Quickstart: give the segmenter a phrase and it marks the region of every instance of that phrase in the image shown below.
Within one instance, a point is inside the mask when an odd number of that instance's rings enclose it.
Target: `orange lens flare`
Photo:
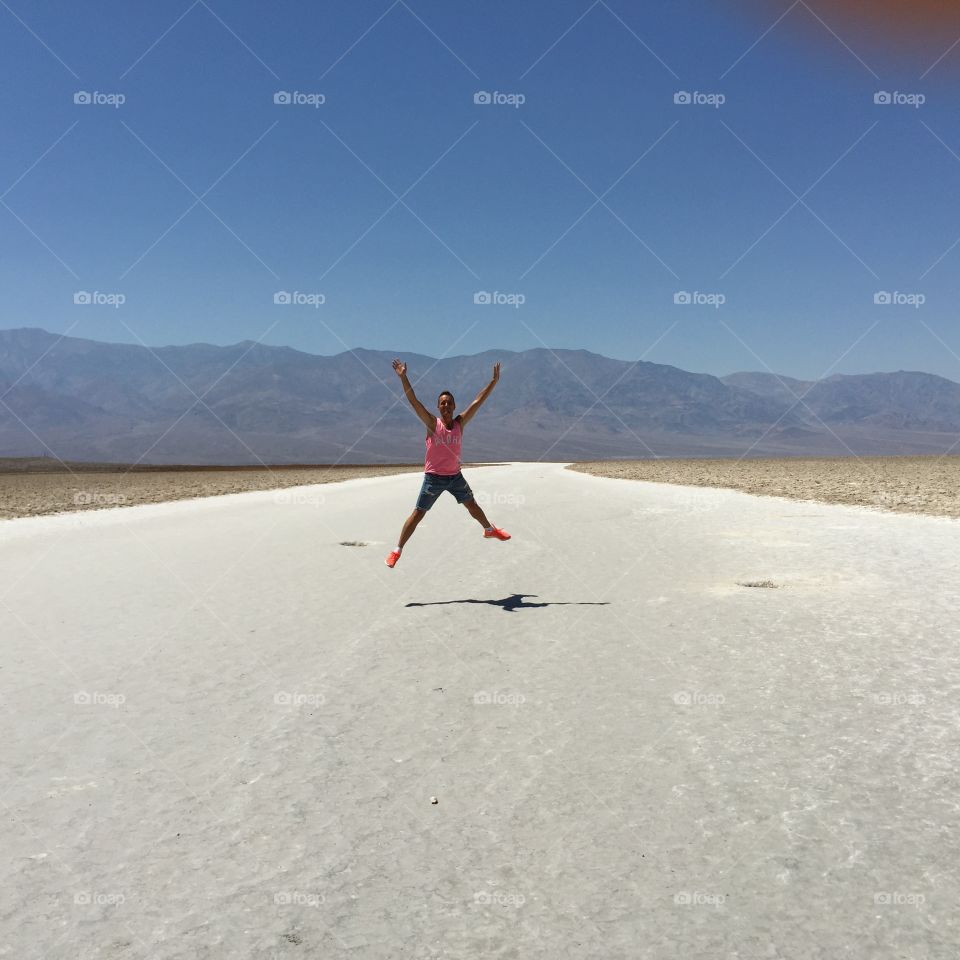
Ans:
[[[820,42],[841,45],[829,32],[834,30],[838,37],[858,52],[879,51],[908,53],[932,61],[943,55],[960,36],[960,0],[802,0],[791,7],[792,0],[741,0],[740,7],[760,24],[768,26],[789,10],[777,27],[808,40],[819,35]],[[944,62],[950,61],[954,70],[960,70],[960,42]]]

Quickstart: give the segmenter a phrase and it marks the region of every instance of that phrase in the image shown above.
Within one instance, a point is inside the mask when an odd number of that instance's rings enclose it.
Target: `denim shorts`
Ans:
[[[461,471],[454,475],[442,475],[430,473],[425,473],[423,482],[416,506],[418,510],[428,511],[442,492],[447,491],[454,496],[458,504],[474,499],[474,495]]]

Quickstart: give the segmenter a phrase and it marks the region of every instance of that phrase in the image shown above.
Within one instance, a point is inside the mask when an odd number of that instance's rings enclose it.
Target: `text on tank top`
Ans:
[[[459,473],[462,442],[462,426],[459,420],[455,420],[451,429],[445,427],[441,418],[436,417],[434,432],[428,434],[425,440],[426,447],[425,472],[449,476]]]

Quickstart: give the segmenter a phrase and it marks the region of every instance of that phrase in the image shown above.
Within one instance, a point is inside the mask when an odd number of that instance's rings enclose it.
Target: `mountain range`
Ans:
[[[328,357],[247,341],[229,346],[198,344],[153,348],[60,336],[35,327],[0,331],[0,456],[52,455],[65,460],[197,464],[414,462],[422,458],[424,430],[407,403],[390,363],[396,354],[359,348]],[[587,351],[538,348],[517,352],[503,350],[441,359],[402,353],[419,399],[433,411],[441,389],[451,389],[462,411],[490,379],[493,362],[502,361],[501,381],[465,433],[465,460],[573,460],[645,457],[941,454],[960,446],[960,384],[932,374],[905,371],[832,376],[815,382],[770,373],[746,372],[717,377],[661,364],[610,359]]]

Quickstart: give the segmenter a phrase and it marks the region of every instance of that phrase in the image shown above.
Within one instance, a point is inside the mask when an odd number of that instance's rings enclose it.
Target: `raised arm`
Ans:
[[[500,371],[500,362],[494,364],[491,382],[483,388],[473,401],[460,416],[462,426],[466,425],[472,418],[493,390],[499,379]]]
[[[407,376],[407,364],[395,358],[392,363],[394,370],[400,378],[406,397],[416,413],[428,430],[435,430],[436,420],[417,398]]]

